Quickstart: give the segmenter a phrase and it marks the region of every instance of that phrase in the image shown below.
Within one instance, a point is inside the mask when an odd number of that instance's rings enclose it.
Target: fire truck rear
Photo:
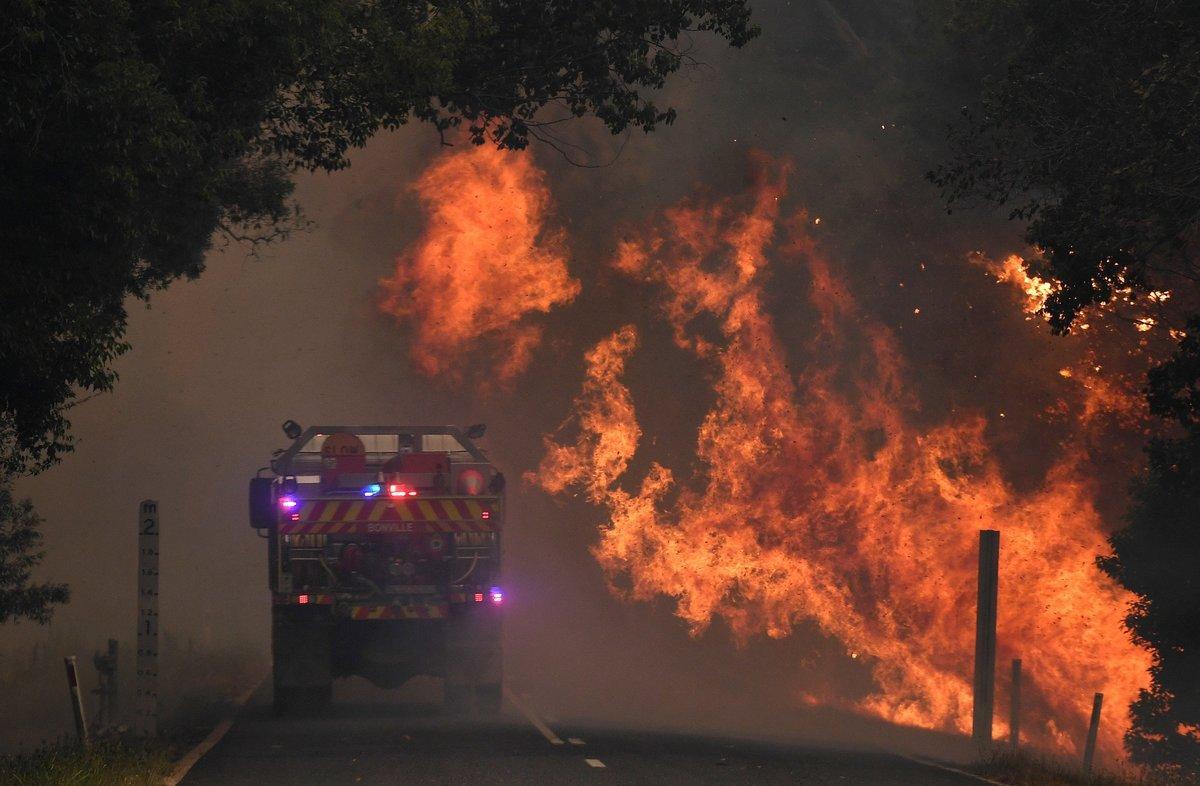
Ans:
[[[398,687],[416,675],[443,677],[446,707],[454,711],[498,712],[501,700],[501,611],[504,598],[500,577],[504,479],[473,441],[483,436],[484,427],[374,427],[322,426],[303,429],[290,420],[283,427],[292,442],[250,481],[250,522],[267,541],[269,581],[272,594],[272,639],[275,709],[280,712],[320,710],[330,702],[333,679],[357,674],[382,687]]]

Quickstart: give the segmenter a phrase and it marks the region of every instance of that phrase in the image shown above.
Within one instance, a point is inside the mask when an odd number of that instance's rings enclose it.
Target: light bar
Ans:
[[[389,484],[388,489],[389,495],[393,497],[403,497],[408,496],[413,497],[417,496],[417,491],[406,487],[400,484]]]
[[[490,587],[490,594],[491,602],[495,605],[500,605],[503,601],[503,593],[499,587]]]
[[[287,511],[294,510],[299,505],[299,501],[294,496],[283,496],[279,498],[279,504],[281,508]]]
[[[379,495],[382,491],[382,486],[377,483],[366,485],[362,490],[362,495],[365,497],[373,497]]]

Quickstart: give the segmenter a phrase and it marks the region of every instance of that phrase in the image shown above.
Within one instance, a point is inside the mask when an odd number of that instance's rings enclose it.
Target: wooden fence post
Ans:
[[[1010,729],[1009,742],[1011,750],[1016,751],[1019,745],[1020,706],[1021,674],[1022,661],[1018,658],[1012,660],[1012,674],[1010,704]]]
[[[994,709],[998,578],[1000,532],[995,530],[981,530],[979,534],[979,555],[976,634],[974,672],[972,737],[978,744],[991,743]]]
[[[1103,694],[1098,692],[1094,694],[1093,705],[1084,755],[1083,766],[1085,776],[1089,776],[1092,770],[1103,698]]]
[[[64,660],[77,735],[78,743],[86,749],[89,745],[89,740],[82,697],[78,679],[76,664],[76,656],[64,656]]]

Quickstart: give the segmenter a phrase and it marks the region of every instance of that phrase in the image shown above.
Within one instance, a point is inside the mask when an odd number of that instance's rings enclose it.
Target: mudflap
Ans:
[[[453,713],[467,713],[473,710],[480,715],[494,715],[500,712],[502,701],[503,665],[501,640],[502,636],[501,622],[498,613],[468,613],[449,620],[446,626],[446,657],[444,671],[444,703],[447,711]]]
[[[315,606],[278,606],[273,609],[272,642],[273,666],[274,708],[277,714],[296,714],[320,712],[328,708],[332,697],[332,679],[331,660],[333,621],[329,607]]]

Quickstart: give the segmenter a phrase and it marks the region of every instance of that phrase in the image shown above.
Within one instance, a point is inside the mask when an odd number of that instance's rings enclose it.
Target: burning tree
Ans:
[[[627,361],[638,349],[637,328],[623,326],[588,352],[585,381],[565,429],[546,438],[544,462],[528,478],[553,494],[577,489],[609,513],[593,552],[619,594],[638,601],[666,595],[696,636],[721,619],[741,642],[757,634],[783,638],[804,622],[813,622],[871,668],[876,690],[854,703],[859,709],[898,723],[966,732],[972,707],[969,663],[977,529],[999,528],[1007,546],[1001,573],[1001,655],[1022,658],[1035,678],[1025,736],[1052,749],[1075,752],[1084,734],[1076,684],[1094,685],[1127,706],[1147,682],[1148,653],[1118,634],[1130,596],[1093,565],[1106,540],[1085,458],[1102,431],[1103,413],[1126,405],[1112,390],[1075,379],[1081,394],[1069,441],[1036,489],[1021,491],[1010,483],[988,437],[983,414],[959,414],[932,426],[918,424],[918,404],[894,333],[863,309],[811,235],[812,220],[804,213],[782,214],[789,166],[758,156],[749,194],[723,199],[689,198],[622,241],[612,266],[653,293],[680,349],[711,369],[714,400],[695,433],[698,471],[689,479],[654,461],[640,480],[626,481],[643,433],[625,376]],[[767,304],[772,273],[792,266],[808,279],[811,336],[800,347],[786,347]],[[816,692],[797,699],[834,705],[847,703],[834,692]],[[1126,721],[1105,729],[1108,750],[1117,749]]]
[[[1059,334],[1089,328],[1103,317],[1133,319],[1141,331],[1163,331],[1178,343],[1173,357],[1150,372],[1147,391],[1151,411],[1165,420],[1169,434],[1150,443],[1147,470],[1136,483],[1126,528],[1111,538],[1114,555],[1099,562],[1102,568],[1139,596],[1126,623],[1136,640],[1154,651],[1153,684],[1133,705],[1134,724],[1126,740],[1136,761],[1197,768],[1200,760],[1200,592],[1194,577],[1200,544],[1195,514],[1200,485],[1199,359],[1200,268],[1195,251],[1200,219],[1200,115],[1197,92],[1200,83],[1199,6],[1188,2],[1142,3],[1021,0],[1015,3],[956,1],[954,23],[971,61],[999,64],[952,137],[955,158],[931,175],[951,205],[976,199],[1010,207],[1012,217],[1026,222],[1025,238],[1038,252],[1024,267],[1046,287],[1038,311]]]

